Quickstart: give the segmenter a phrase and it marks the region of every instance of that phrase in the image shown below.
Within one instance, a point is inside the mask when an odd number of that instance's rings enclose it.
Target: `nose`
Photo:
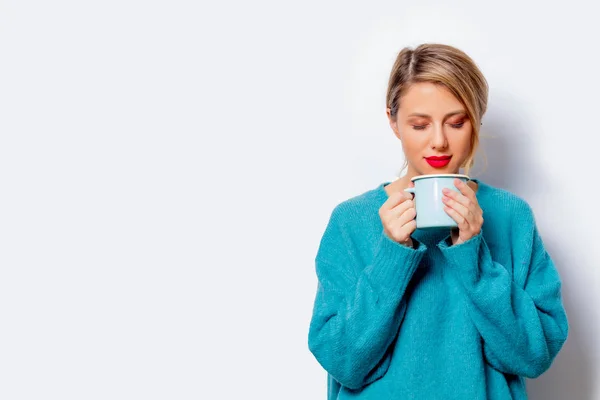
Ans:
[[[445,132],[444,132],[442,127],[438,126],[434,126],[431,139],[431,148],[437,150],[441,149],[445,149],[448,145],[447,138]]]

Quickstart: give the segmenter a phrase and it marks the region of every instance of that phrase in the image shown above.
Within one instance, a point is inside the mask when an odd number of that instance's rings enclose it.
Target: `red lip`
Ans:
[[[425,158],[429,165],[430,165],[435,168],[440,168],[444,167],[449,164],[450,160],[452,156],[430,156],[432,157],[427,157]]]

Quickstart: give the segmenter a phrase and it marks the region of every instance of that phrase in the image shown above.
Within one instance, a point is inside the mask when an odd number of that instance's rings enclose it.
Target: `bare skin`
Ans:
[[[462,103],[446,87],[426,82],[412,84],[400,100],[400,106],[396,116],[392,117],[388,108],[387,113],[390,126],[402,144],[408,165],[408,173],[385,187],[389,199],[380,208],[379,213],[385,232],[391,239],[409,247],[414,246],[410,235],[416,230],[414,201],[411,194],[404,192],[406,188],[415,186],[411,181],[414,176],[428,174],[457,174],[470,155],[471,150],[470,139],[472,132],[471,122]],[[454,184],[460,192],[444,191],[443,199],[446,211],[458,224],[458,229],[452,232],[452,243],[456,245],[465,242],[479,233],[483,222],[483,213],[476,198],[477,184],[471,181],[466,184],[457,179]],[[427,163],[425,156],[451,156],[450,163],[442,168],[435,168]]]

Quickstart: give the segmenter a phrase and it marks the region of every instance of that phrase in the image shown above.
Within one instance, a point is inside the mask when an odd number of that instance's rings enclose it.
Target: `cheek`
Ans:
[[[406,156],[410,158],[420,156],[427,144],[420,143],[423,141],[417,140],[403,140],[402,143],[402,147],[404,152]]]
[[[455,139],[453,145],[455,151],[459,151],[461,153],[467,154],[470,152],[471,144],[471,133],[469,132],[465,132],[465,133],[460,135],[460,136],[453,138]]]
[[[428,145],[429,141],[426,135],[420,134],[416,134],[412,132],[408,132],[403,135],[402,140],[402,144],[405,149],[409,150],[419,150]]]

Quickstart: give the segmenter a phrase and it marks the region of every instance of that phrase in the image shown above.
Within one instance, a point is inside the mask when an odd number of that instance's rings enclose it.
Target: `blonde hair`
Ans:
[[[486,113],[489,89],[487,81],[474,61],[464,52],[454,47],[448,45],[432,43],[420,44],[415,50],[405,46],[399,53],[392,68],[389,79],[386,100],[386,105],[390,110],[391,117],[395,121],[399,107],[402,95],[407,91],[411,84],[419,82],[427,82],[444,85],[464,106],[472,125],[471,146],[471,151],[463,167],[468,175],[474,163],[475,154],[479,144],[479,136],[482,116]]]

